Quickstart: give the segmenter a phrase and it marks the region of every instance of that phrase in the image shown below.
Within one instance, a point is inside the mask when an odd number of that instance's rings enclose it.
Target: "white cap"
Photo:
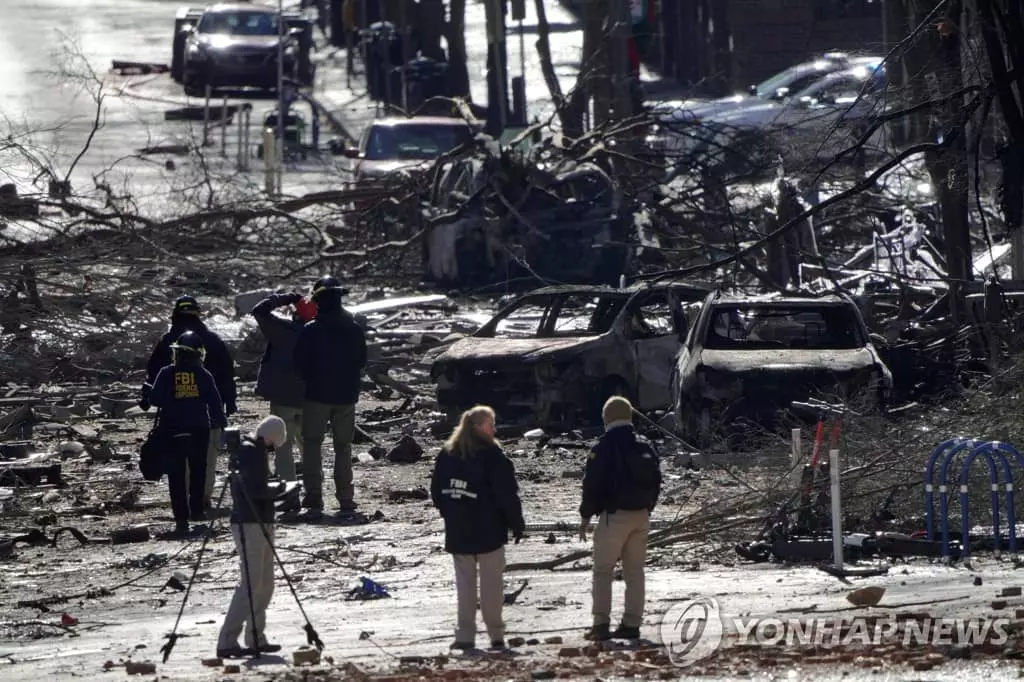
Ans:
[[[276,448],[282,445],[287,438],[287,434],[285,422],[279,417],[272,415],[261,421],[256,430],[256,434],[257,438],[261,438],[270,447]]]

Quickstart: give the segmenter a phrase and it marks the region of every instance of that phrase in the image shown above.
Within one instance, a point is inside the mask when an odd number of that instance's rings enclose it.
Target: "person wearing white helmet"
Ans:
[[[240,582],[236,588],[218,638],[217,657],[228,658],[280,651],[280,645],[268,643],[265,633],[266,612],[274,592],[274,501],[285,492],[285,481],[270,483],[268,457],[287,440],[286,423],[279,417],[271,415],[260,422],[254,434],[244,437],[233,458],[231,476],[232,513],[231,528],[240,561]],[[238,641],[245,629],[245,647],[240,646]]]

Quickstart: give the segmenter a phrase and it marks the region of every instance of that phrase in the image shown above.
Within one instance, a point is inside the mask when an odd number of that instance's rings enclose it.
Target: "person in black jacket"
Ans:
[[[171,316],[171,326],[155,346],[147,365],[147,382],[143,385],[139,405],[144,410],[148,410],[151,403],[149,395],[156,376],[161,368],[171,363],[171,344],[185,332],[190,331],[199,335],[205,349],[204,367],[212,374],[223,403],[223,410],[228,417],[236,412],[236,389],[233,360],[227,347],[219,336],[207,328],[200,317],[200,309],[195,297],[183,296],[175,300]],[[204,488],[205,501],[204,508],[209,509],[215,481],[216,468],[222,429],[215,427],[210,430]]]
[[[636,434],[632,422],[632,405],[624,397],[612,396],[603,407],[604,434],[589,453],[585,470],[581,507],[580,540],[586,542],[591,516],[600,516],[593,540],[592,610],[593,626],[584,637],[597,641],[613,638],[639,639],[645,600],[645,583],[644,574],[650,514],[655,507],[660,493],[661,473],[657,454],[646,440]],[[610,632],[612,585],[615,565],[621,557],[625,584],[625,604],[621,624],[614,632]]]
[[[303,483],[306,493],[302,505],[309,510],[308,519],[319,518],[323,509],[323,477],[321,449],[328,425],[332,428],[335,458],[334,465],[335,494],[341,514],[355,512],[351,446],[355,430],[355,412],[360,390],[361,374],[367,359],[367,349],[364,331],[352,315],[341,307],[341,298],[346,292],[335,277],[325,276],[314,285],[311,297],[317,306],[316,318],[304,326],[296,342],[294,357],[296,368],[305,385],[305,399],[303,407]]]
[[[268,452],[280,447],[287,438],[286,423],[277,416],[268,416],[258,426],[254,435],[244,438],[232,459],[231,486],[232,501],[231,528],[240,561],[240,582],[237,586],[218,637],[217,657],[230,658],[256,653],[271,653],[281,650],[281,645],[268,643],[265,634],[266,612],[274,592],[274,500],[284,492],[284,481],[269,483]],[[245,627],[245,649],[239,646],[238,639]]]
[[[212,374],[203,367],[204,346],[201,338],[196,332],[185,332],[171,345],[172,363],[160,369],[155,378],[148,398],[160,411],[157,416],[157,427],[172,442],[177,453],[169,457],[166,463],[171,504],[176,525],[175,532],[182,536],[189,531],[188,520],[204,521],[204,490],[209,434],[212,428],[222,429],[227,425],[221,398]]]
[[[292,443],[297,443],[301,447],[301,429],[302,409],[305,396],[305,386],[294,365],[294,350],[299,333],[304,325],[315,317],[316,305],[298,293],[281,293],[269,296],[258,303],[251,312],[268,342],[260,364],[255,392],[259,396],[269,401],[270,414],[280,417],[285,422],[287,436],[285,441],[275,449],[275,474],[282,480],[293,481],[297,478]],[[274,315],[272,311],[283,306],[292,306],[291,320],[287,320]]]
[[[431,485],[431,499],[442,515],[445,527],[445,550],[454,556],[458,610],[457,627],[452,648],[467,650],[475,648],[478,571],[480,608],[493,648],[504,648],[504,624],[502,620],[505,547],[510,531],[518,543],[523,536],[525,528],[514,465],[503,453],[495,437],[495,413],[489,406],[477,406],[463,413],[458,426],[436,459]]]

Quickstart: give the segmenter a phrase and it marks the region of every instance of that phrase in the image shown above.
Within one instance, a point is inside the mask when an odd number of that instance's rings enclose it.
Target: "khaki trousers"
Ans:
[[[278,478],[287,481],[296,481],[295,459],[293,455],[293,443],[297,445],[297,449],[302,450],[302,408],[288,406],[271,402],[270,407],[270,414],[280,417],[286,424],[286,440],[281,446],[275,449],[275,472]]]
[[[218,428],[211,428],[209,434],[209,439],[207,453],[204,499],[208,507],[211,503],[215,484],[217,460],[220,450],[220,444],[223,430]]]
[[[593,546],[592,613],[594,625],[610,624],[613,579],[616,563],[621,557],[625,584],[625,603],[621,625],[639,627],[642,623],[645,600],[645,582],[644,569],[649,529],[649,512],[645,510],[620,510],[612,514],[602,513],[593,534]]]
[[[311,506],[322,506],[322,492],[323,476],[321,447],[329,424],[332,431],[335,457],[334,468],[335,496],[340,504],[352,503],[354,495],[352,463],[352,444],[355,428],[355,404],[331,405],[308,401],[303,408],[302,426],[303,440],[303,483],[307,500],[311,502]]]
[[[456,642],[475,642],[476,632],[476,615],[478,595],[477,580],[479,574],[479,600],[480,610],[491,642],[503,639],[505,630],[502,614],[504,598],[503,572],[505,565],[505,548],[503,547],[488,553],[473,555],[453,554],[457,595],[457,628],[455,632]]]
[[[274,556],[271,546],[258,523],[231,524],[232,532],[240,561],[240,581],[234,593],[218,638],[218,649],[238,647],[238,639],[245,626],[245,647],[254,648],[267,642],[265,634],[266,612],[274,592]],[[274,533],[273,525],[263,525],[272,541]],[[253,612],[258,636],[258,642],[253,631]],[[250,608],[249,595],[250,588],[252,596],[252,608]],[[244,552],[242,546],[242,535],[246,546]]]

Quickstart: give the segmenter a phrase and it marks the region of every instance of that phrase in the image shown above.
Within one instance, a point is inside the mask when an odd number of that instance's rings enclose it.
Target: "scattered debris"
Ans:
[[[110,534],[110,542],[115,545],[122,544],[144,542],[149,541],[150,537],[150,533],[148,525],[142,524],[113,530]]]
[[[292,652],[293,665],[316,665],[320,663],[321,657],[321,653],[318,649],[303,645]]]
[[[414,463],[422,459],[424,451],[422,447],[411,436],[405,435],[401,439],[397,445],[388,453],[387,457],[391,462],[400,463]]]
[[[360,584],[350,590],[347,596],[347,600],[363,600],[383,598],[387,598],[391,596],[387,589],[366,577],[359,577]]]
[[[156,670],[156,665],[153,663],[148,661],[142,662],[129,661],[125,662],[125,672],[129,675],[144,675],[155,674]]]
[[[881,600],[886,591],[884,587],[876,586],[870,586],[857,589],[847,594],[847,600],[852,604],[856,606],[876,606]]]
[[[393,490],[388,493],[388,500],[394,502],[403,502],[419,500],[425,500],[429,499],[429,492],[423,487],[403,490]]]

